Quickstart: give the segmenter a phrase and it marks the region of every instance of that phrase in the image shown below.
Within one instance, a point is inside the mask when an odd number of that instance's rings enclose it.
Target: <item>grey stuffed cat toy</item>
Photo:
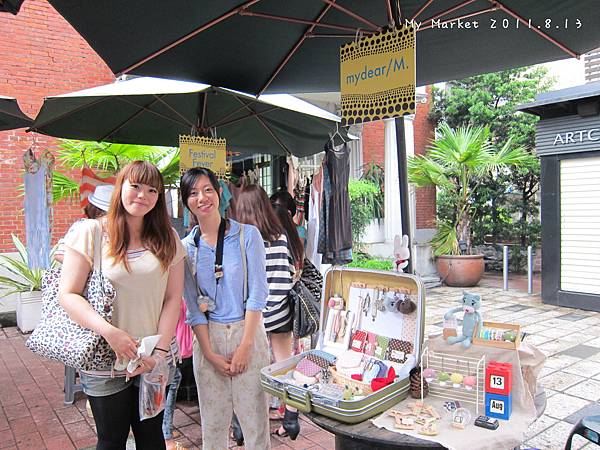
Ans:
[[[448,337],[448,344],[454,344],[462,341],[463,348],[469,348],[472,342],[472,338],[478,326],[482,324],[482,317],[478,310],[479,310],[481,303],[481,295],[469,293],[465,291],[462,298],[461,303],[462,305],[451,309],[446,312],[444,316],[445,321],[451,319],[454,313],[464,311],[462,326],[462,336],[452,336]]]

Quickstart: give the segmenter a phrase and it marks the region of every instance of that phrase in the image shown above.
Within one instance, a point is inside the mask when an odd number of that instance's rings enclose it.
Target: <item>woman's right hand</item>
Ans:
[[[220,375],[227,377],[231,377],[232,375],[231,370],[230,372],[231,366],[231,361],[224,356],[214,353],[213,353],[206,359],[210,362]]]
[[[137,350],[139,345],[136,339],[135,339],[126,332],[113,326],[112,325],[108,332],[103,336],[115,353],[118,361],[123,359],[132,360],[137,358]]]

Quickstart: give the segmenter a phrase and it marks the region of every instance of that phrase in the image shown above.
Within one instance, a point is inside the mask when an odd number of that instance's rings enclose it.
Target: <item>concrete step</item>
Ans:
[[[420,278],[423,282],[426,288],[429,289],[441,286],[441,280],[439,277],[435,276],[424,276]]]

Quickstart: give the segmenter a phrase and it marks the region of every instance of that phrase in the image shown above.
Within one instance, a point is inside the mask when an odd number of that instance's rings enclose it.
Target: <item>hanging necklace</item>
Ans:
[[[375,320],[377,315],[378,309],[378,304],[380,293],[379,289],[377,287],[374,292],[374,299],[371,305],[371,316],[373,323]]]
[[[370,306],[371,300],[370,294],[367,292],[366,296],[365,296],[361,305],[361,308],[362,312],[365,316],[365,318],[368,314]]]

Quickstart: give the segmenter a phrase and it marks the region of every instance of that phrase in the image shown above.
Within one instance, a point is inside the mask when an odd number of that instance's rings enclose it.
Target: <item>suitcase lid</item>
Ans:
[[[397,289],[410,291],[411,298],[416,304],[416,311],[411,314],[410,320],[414,321],[415,331],[412,339],[416,364],[419,360],[424,338],[425,296],[425,287],[419,276],[389,271],[373,270],[357,268],[348,268],[340,266],[333,266],[325,272],[321,302],[319,341],[318,348],[325,348],[332,353],[339,352],[346,350],[341,346],[337,347],[325,346],[324,334],[326,329],[329,307],[329,298],[335,294],[340,294],[345,302],[344,308],[353,312],[354,316],[363,312],[357,310],[357,303],[354,297],[349,298],[352,286],[360,290],[359,286],[364,285],[366,290],[386,286],[391,292]],[[401,339],[402,321],[405,320],[404,314],[397,312],[392,313],[387,311],[381,315],[386,317],[373,322],[370,317],[361,317],[361,329],[391,338]],[[352,293],[356,294],[356,289],[352,289]]]

